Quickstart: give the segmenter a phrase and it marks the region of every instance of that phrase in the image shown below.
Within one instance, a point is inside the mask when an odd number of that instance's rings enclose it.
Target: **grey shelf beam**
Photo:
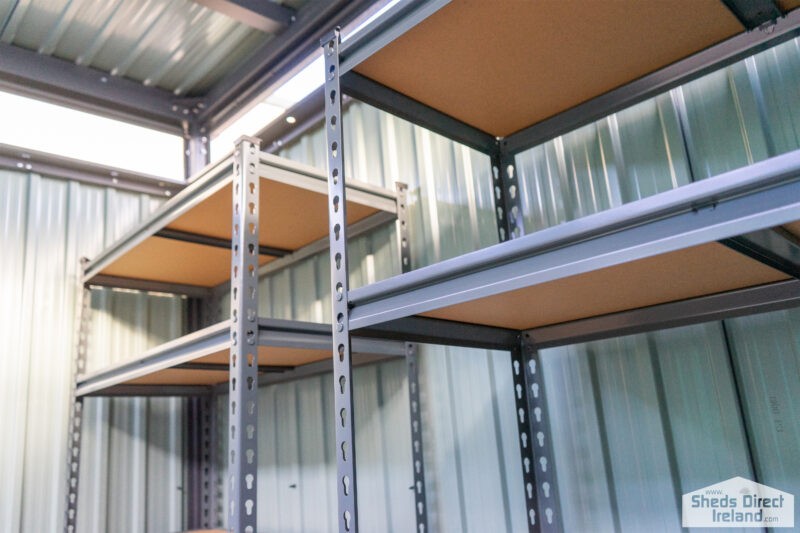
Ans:
[[[797,237],[780,227],[776,227],[752,232],[722,240],[721,243],[756,260],[796,278],[800,278],[800,242]]]
[[[745,27],[748,30],[756,29],[762,25],[778,19],[782,14],[780,9],[773,0],[721,0],[724,5],[728,8]]]
[[[497,245],[351,291],[350,326],[355,330],[388,321],[516,289],[763,229],[778,226],[795,220],[800,209],[800,149],[720,175],[712,179],[694,183]]]
[[[153,236],[184,242],[198,244],[219,248],[230,248],[230,241],[226,239],[165,228],[156,232]],[[257,246],[259,255],[267,255],[277,257],[283,257],[292,253],[291,250],[262,245]]]
[[[493,153],[497,144],[497,139],[488,133],[467,124],[357,73],[352,71],[343,75],[341,82],[344,93],[354,98],[442,135],[464,145],[487,154]]]
[[[169,91],[153,87],[147,87],[138,82],[114,76],[108,73],[0,42],[0,89],[30,97],[56,103],[80,110],[100,114],[128,122],[179,135],[183,134],[183,124],[191,116],[182,112],[187,109],[187,100],[176,97]]]
[[[729,39],[625,85],[594,98],[517,132],[502,140],[505,150],[511,154],[515,154],[569,132],[693,80],[800,35],[800,10],[796,10],[775,21],[774,25],[739,34]]]
[[[329,240],[327,236],[301,248],[287,255],[280,257],[261,266],[259,270],[259,275],[261,276],[276,272],[295,264],[303,260],[328,250]],[[354,223],[349,226],[350,234],[350,238],[367,233],[396,220],[393,214],[380,211],[372,215]]]
[[[553,347],[672,328],[796,307],[800,305],[800,280],[789,280],[756,287],[748,288],[621,312],[531,329],[524,332],[538,349]]]
[[[183,365],[193,365],[195,360],[211,353],[227,350],[230,340],[230,322],[226,320],[150,349],[134,360],[113,365],[92,373],[77,376],[77,396],[102,395],[113,395],[121,391],[135,391],[134,385],[122,385],[127,381],[170,368],[179,368]],[[257,342],[258,346],[329,350],[331,343],[331,325],[276,319],[258,318]],[[353,349],[355,353],[382,356],[403,356],[405,347],[401,341],[366,338],[354,338]],[[271,367],[264,370],[279,371],[287,374],[300,368]],[[140,389],[149,393],[144,395],[152,395],[150,389]]]
[[[163,344],[145,352],[142,356],[131,361],[120,363],[86,375],[78,376],[76,394],[80,396],[87,395],[152,373],[156,371],[166,369],[218,351],[226,350],[230,342],[229,321],[224,321],[212,326]]]
[[[215,11],[219,12],[243,24],[267,33],[279,33],[295,21],[297,13],[294,9],[274,2],[255,0],[193,0],[196,2]]]
[[[32,172],[51,177],[71,180],[83,183],[160,196],[174,196],[185,186],[184,182],[84,161],[30,149],[0,143],[0,168],[24,172]]]
[[[191,285],[143,280],[105,275],[97,275],[92,278],[90,286],[117,288],[184,295],[195,298],[206,298],[211,296],[211,290],[205,287]]]
[[[209,395],[213,393],[213,388],[208,386],[194,385],[114,385],[92,392],[87,393],[82,397],[193,397]]]
[[[489,349],[509,350],[514,344],[519,332],[515,330],[494,327],[418,316],[409,316],[375,324],[358,330],[354,333],[362,337],[411,341],[421,343]]]

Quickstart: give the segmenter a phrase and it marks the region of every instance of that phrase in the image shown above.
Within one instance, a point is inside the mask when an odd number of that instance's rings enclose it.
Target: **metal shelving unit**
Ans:
[[[524,236],[515,154],[800,34],[800,13],[795,2],[759,2],[758,10],[746,2],[585,3],[578,14],[562,3],[508,3],[433,0],[400,2],[360,33],[343,43],[338,29],[324,39],[326,120],[334,329],[334,376],[342,385],[336,395],[336,408],[352,417],[351,334],[510,351],[529,531],[560,531],[562,526],[546,402],[537,349],[796,306],[800,299],[800,150]],[[342,97],[345,93],[483,152],[491,158],[499,244],[353,290],[348,290],[347,225],[341,204],[348,193],[343,157]],[[336,426],[338,455],[339,532],[358,531],[356,455],[352,425]]]
[[[256,531],[257,423],[258,385],[331,371],[331,329],[329,325],[263,318],[258,312],[258,280],[263,271],[290,264],[327,248],[328,223],[324,207],[327,203],[326,176],[316,169],[261,152],[258,139],[242,137],[231,155],[205,168],[186,187],[130,233],[95,258],[83,263],[83,305],[80,313],[74,396],[70,423],[69,486],[66,532],[75,532],[77,521],[82,400],[89,396],[190,396],[190,450],[190,527],[214,527],[213,479],[216,420],[212,399],[218,394],[228,393],[229,431],[228,458],[229,530],[239,532]],[[87,374],[86,369],[90,286],[109,286],[187,295],[193,332],[144,352],[135,359]],[[347,220],[362,232],[396,220],[405,228],[404,185],[396,192],[361,184],[348,185]],[[413,362],[413,345],[397,340],[357,338],[352,345],[360,364],[392,357],[407,357]],[[231,295],[228,319],[215,323],[214,303],[224,294]]]

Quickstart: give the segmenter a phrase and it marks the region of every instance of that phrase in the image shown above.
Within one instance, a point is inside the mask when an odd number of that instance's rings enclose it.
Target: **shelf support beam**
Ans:
[[[342,118],[342,97],[340,81],[339,62],[340,33],[338,29],[321,41],[325,63],[325,125],[328,159],[330,258],[331,267],[333,358],[336,451],[337,463],[337,514],[338,532],[343,533],[358,532],[356,474],[356,458],[353,401],[351,341],[349,326],[349,296],[346,218],[345,175]]]
[[[755,314],[775,311],[800,306],[800,280],[788,280],[769,284],[630,310],[529,329],[524,332],[539,349],[649,332]]]
[[[232,18],[238,22],[267,33],[278,33],[294,22],[296,15],[295,10],[275,2],[252,0],[194,0],[199,4]]]
[[[232,208],[231,305],[230,327],[231,333],[229,398],[228,402],[229,428],[228,478],[229,485],[228,522],[231,533],[255,533],[257,526],[257,425],[258,387],[258,275],[259,177],[257,171],[259,162],[260,140],[243,136],[237,141],[234,155]]]
[[[496,138],[490,134],[463,122],[355,72],[351,71],[342,76],[342,88],[349,96],[437,133],[445,136],[459,143],[484,153],[491,153],[497,143]]]
[[[792,234],[781,227],[776,227],[757,231],[722,240],[721,243],[730,248],[746,255],[766,265],[781,271],[795,278],[800,279],[800,240]]]
[[[65,525],[64,529],[65,533],[76,533],[78,523],[77,519],[81,452],[81,438],[83,414],[83,396],[76,396],[77,377],[85,372],[86,359],[88,347],[88,340],[89,318],[91,307],[91,292],[88,287],[82,286],[80,294],[76,329],[77,339],[77,347],[72,379],[71,402],[71,407],[68,425],[67,481],[68,479]],[[86,261],[82,259],[80,272],[82,272]]]

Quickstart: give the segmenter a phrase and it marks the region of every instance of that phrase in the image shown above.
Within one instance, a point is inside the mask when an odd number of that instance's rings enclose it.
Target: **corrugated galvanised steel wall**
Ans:
[[[160,201],[147,196],[42,177],[36,174],[0,171],[0,238],[3,242],[0,263],[0,343],[4,347],[0,363],[0,426],[5,431],[0,453],[0,528],[4,531],[58,531],[62,526],[65,497],[67,413],[72,374],[79,257],[96,254],[153,209]],[[181,430],[181,400],[113,400],[89,399],[85,416],[80,523],[82,532],[145,531],[144,523],[158,524],[157,530],[180,528]],[[135,355],[141,348],[181,333],[182,301],[173,297],[140,295],[104,290],[93,296],[95,334],[91,338],[89,367]]]

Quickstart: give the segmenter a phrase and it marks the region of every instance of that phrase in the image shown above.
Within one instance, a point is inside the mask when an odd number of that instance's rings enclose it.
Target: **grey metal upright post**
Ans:
[[[210,394],[189,398],[187,408],[187,434],[188,438],[187,461],[187,516],[186,525],[191,529],[210,529],[217,526],[215,499],[216,479],[215,455],[216,429],[216,394]]]
[[[412,489],[414,491],[416,528],[418,533],[424,533],[428,530],[427,519],[427,510],[422,430],[422,425],[417,348],[416,343],[406,343],[405,347],[406,351],[405,358],[407,367],[411,431],[413,484]],[[396,183],[398,233],[400,248],[401,271],[405,273],[411,271],[411,259],[407,209],[407,194],[408,186],[404,183]]]
[[[524,229],[518,181],[514,156],[506,152],[503,141],[498,143],[497,150],[491,158],[493,186],[493,194],[499,241],[503,242],[524,235]]]
[[[356,476],[356,458],[352,385],[351,346],[349,327],[348,291],[349,291],[347,258],[345,176],[342,119],[342,98],[340,84],[339,61],[340,31],[337,27],[322,43],[325,62],[325,124],[328,159],[330,256],[331,266],[333,357],[336,452],[337,462],[337,496],[338,505],[337,518],[340,533],[358,531]]]
[[[554,461],[551,452],[543,383],[538,353],[527,338],[523,336],[518,345],[511,349],[512,373],[527,516],[528,529],[529,533],[540,532],[561,531],[561,522],[557,498]],[[502,141],[492,159],[492,172],[499,242],[521,237],[524,233],[519,184],[514,156],[506,152]]]
[[[527,334],[523,334],[519,348],[512,351],[512,365],[522,461],[526,503],[528,509],[529,531],[550,532],[559,532],[564,531],[558,498],[557,483],[545,391],[545,386],[539,353],[532,344]]]
[[[232,192],[232,217],[231,302],[230,325],[231,332],[229,398],[229,451],[228,456],[229,506],[229,530],[233,533],[255,533],[257,525],[256,513],[258,371],[258,326],[259,177],[258,173],[260,140],[243,136],[237,141],[234,156]]]
[[[187,124],[184,129],[184,175],[187,180],[199,172],[210,163],[209,134],[206,127],[192,124]]]
[[[64,532],[69,533],[75,533],[77,529],[77,520],[81,447],[81,437],[83,414],[83,397],[76,397],[75,390],[78,376],[85,371],[86,357],[88,348],[88,344],[91,292],[88,287],[83,286],[81,289],[80,304],[76,321],[77,347],[71,385],[71,407],[68,425],[67,479],[68,479],[65,525]],[[79,274],[82,278],[84,260],[82,260]]]

